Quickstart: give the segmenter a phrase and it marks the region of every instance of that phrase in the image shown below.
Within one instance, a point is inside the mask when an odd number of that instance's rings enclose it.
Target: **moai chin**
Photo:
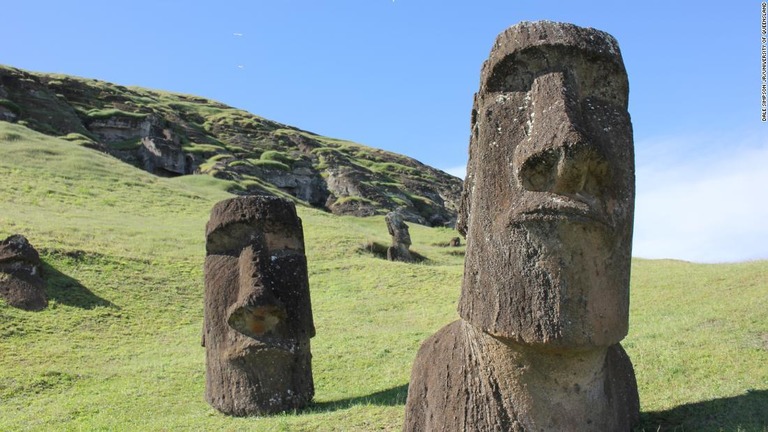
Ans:
[[[248,196],[221,201],[214,206],[206,228],[205,297],[203,344],[206,349],[206,383],[205,398],[213,407],[226,414],[238,416],[269,414],[303,407],[310,402],[314,394],[311,366],[310,339],[315,333],[312,314],[302,227],[293,203],[276,197]]]
[[[640,415],[637,389],[632,364],[619,343],[628,331],[629,282],[634,201],[634,158],[631,121],[628,112],[628,80],[616,39],[601,31],[562,23],[525,21],[500,33],[482,69],[480,88],[475,96],[471,122],[470,155],[457,228],[467,239],[464,279],[458,308],[461,319],[447,326],[424,342],[414,363],[406,408],[405,430],[457,431],[536,430],[629,431]]]

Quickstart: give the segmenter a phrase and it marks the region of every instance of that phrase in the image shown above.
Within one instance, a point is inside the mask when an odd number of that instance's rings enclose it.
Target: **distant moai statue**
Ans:
[[[399,261],[410,262],[414,261],[409,249],[411,245],[411,240],[408,226],[404,221],[401,215],[396,210],[387,214],[385,217],[387,228],[392,240],[391,246],[387,250],[387,259],[390,261]]]
[[[31,245],[26,237],[17,234],[11,236],[0,242],[0,297],[4,298],[9,305],[21,309],[32,311],[39,311],[46,308],[48,304],[45,288],[45,283],[42,277],[42,263],[36,249]]]
[[[457,227],[467,240],[464,277],[458,309],[461,319],[448,325],[423,343],[414,362],[407,400],[404,431],[629,431],[639,418],[639,401],[632,363],[619,343],[628,331],[629,284],[634,200],[634,156],[631,121],[627,110],[628,80],[616,39],[601,31],[562,23],[525,21],[500,33],[482,70],[480,88],[474,99],[468,168]]]
[[[311,401],[314,391],[311,363],[310,340],[315,334],[312,314],[302,227],[293,203],[276,197],[249,196],[234,198],[219,202],[213,208],[206,228],[205,297],[203,343],[206,349],[206,383],[205,398],[213,407],[226,414],[238,416],[270,414],[303,407]]]

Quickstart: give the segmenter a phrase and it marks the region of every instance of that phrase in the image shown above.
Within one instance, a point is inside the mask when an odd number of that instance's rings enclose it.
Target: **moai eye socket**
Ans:
[[[555,184],[556,169],[559,158],[557,150],[551,149],[528,158],[524,161],[518,172],[518,176],[524,189],[538,192],[549,191],[553,189]]]
[[[609,59],[572,47],[557,45],[547,45],[527,48],[509,55],[495,65],[486,82],[486,91],[491,92],[526,92],[530,90],[534,82],[539,76],[555,72],[565,74],[581,100],[588,98],[598,99],[626,108],[628,99],[628,81],[623,66]]]
[[[208,240],[206,243],[206,250],[207,254],[233,255],[237,256],[242,249],[250,244],[261,243],[263,235],[252,226],[244,223],[233,223],[220,227],[208,235]]]

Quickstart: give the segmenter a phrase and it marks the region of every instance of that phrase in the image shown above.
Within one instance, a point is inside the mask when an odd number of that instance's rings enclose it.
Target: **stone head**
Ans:
[[[48,304],[45,288],[45,283],[41,275],[42,265],[38,252],[23,235],[13,235],[0,242],[0,298],[4,298],[9,305],[26,310],[37,311],[44,309]]]
[[[616,39],[600,30],[553,22],[523,22],[500,33],[482,70],[480,88],[475,97],[471,121],[470,156],[457,228],[467,237],[465,272],[459,309],[462,318],[493,335],[520,343],[559,349],[574,349],[615,344],[626,335],[628,324],[629,284],[634,198],[634,161],[632,129],[628,110],[628,80]]]
[[[290,355],[298,345],[315,335],[309,293],[309,286],[302,228],[293,203],[274,197],[252,196],[229,199],[215,205],[206,228],[205,286],[206,292],[205,342],[207,347],[216,346],[208,351],[222,361],[245,363],[251,358],[267,352]]]

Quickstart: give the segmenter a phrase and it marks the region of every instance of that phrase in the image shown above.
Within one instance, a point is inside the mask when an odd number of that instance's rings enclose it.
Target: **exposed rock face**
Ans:
[[[194,160],[191,156],[186,154],[179,143],[165,137],[151,136],[144,136],[141,141],[141,146],[139,149],[139,156],[142,161],[144,170],[163,176],[178,176],[192,173]]]
[[[313,206],[320,207],[324,206],[329,196],[329,192],[327,188],[326,182],[318,171],[314,169],[310,163],[301,161],[294,164],[290,172],[277,169],[257,169],[259,177],[272,184],[281,190],[306,202]]]
[[[627,110],[628,80],[616,40],[604,32],[563,23],[523,22],[500,33],[482,70],[480,89],[474,99],[469,162],[457,227],[467,238],[465,269],[458,314],[463,319],[446,327],[424,343],[414,364],[406,409],[405,430],[555,430],[608,431],[630,430],[640,414],[637,389],[631,362],[619,344],[628,330],[629,280],[634,197],[634,160],[631,124]]]
[[[302,407],[310,402],[314,394],[311,366],[310,339],[315,333],[312,314],[302,227],[292,202],[275,197],[251,196],[225,200],[215,205],[206,228],[205,299],[203,343],[206,349],[206,383],[205,398],[212,406],[224,413],[237,416],[269,414]]]
[[[13,235],[0,242],[0,296],[4,298],[9,305],[25,310],[38,311],[47,307],[48,303],[45,291],[45,284],[41,274],[41,262],[38,253],[23,235]]]
[[[392,240],[391,246],[387,250],[387,259],[390,261],[397,261],[412,262],[413,258],[409,250],[411,243],[408,225],[403,220],[401,216],[398,212],[390,212],[385,217],[387,228]]]
[[[11,108],[0,105],[0,120],[3,121],[11,122],[15,122],[18,117],[18,116]]]
[[[151,120],[145,116],[131,116],[116,114],[111,116],[89,120],[87,123],[87,129],[100,140],[104,142],[117,142],[149,136],[152,126]]]

